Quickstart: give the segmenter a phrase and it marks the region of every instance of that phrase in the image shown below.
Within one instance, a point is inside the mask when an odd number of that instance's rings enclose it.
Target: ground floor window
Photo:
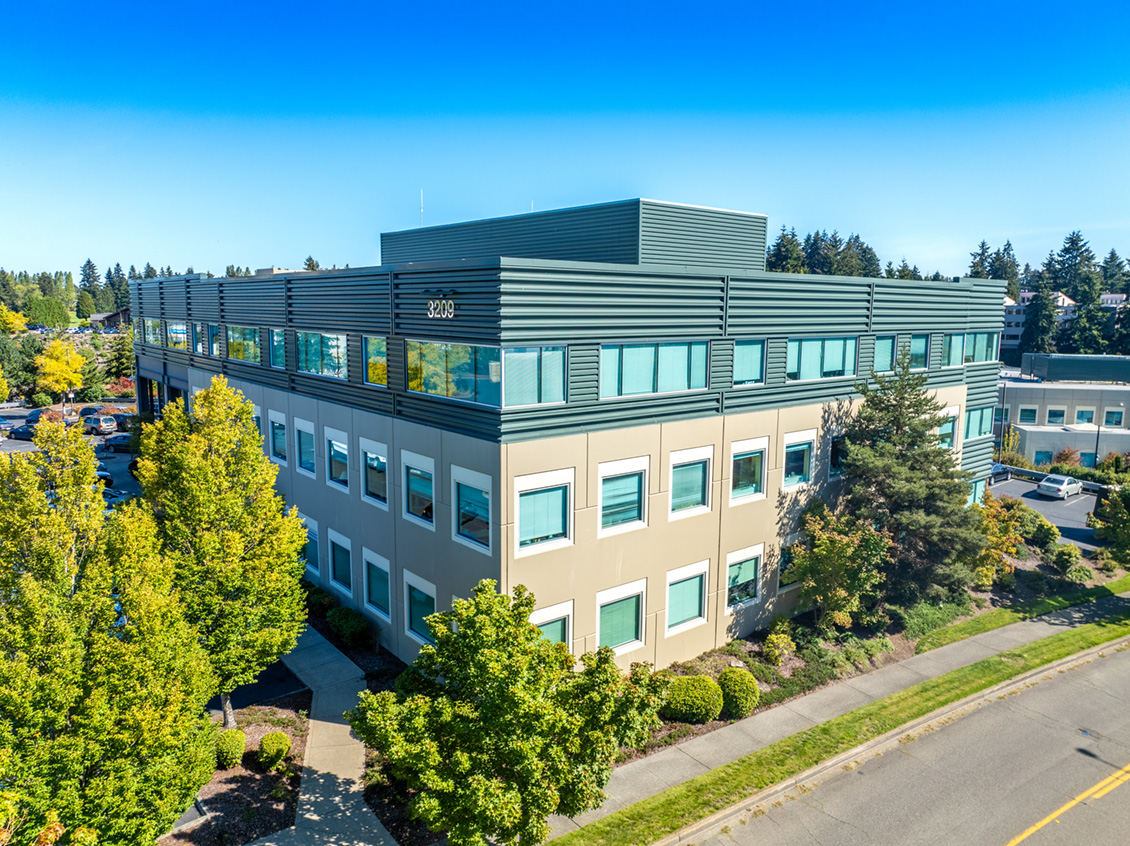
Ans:
[[[330,538],[331,566],[332,570],[331,574],[334,582],[341,586],[351,590],[352,584],[351,551],[348,540],[331,531]]]
[[[730,554],[727,559],[727,606],[734,606],[756,598],[759,592],[759,577],[763,545],[753,547]]]
[[[388,560],[367,550],[363,550],[365,565],[366,589],[366,603],[386,617],[391,617],[390,582],[390,569]]]
[[[643,644],[643,620],[645,604],[646,579],[597,593],[598,613],[598,646],[608,646],[620,653]]]
[[[706,619],[706,597],[708,561],[704,561],[667,572],[667,631],[669,635],[693,625]]]
[[[571,647],[571,625],[573,609],[573,604],[571,600],[536,611],[530,617],[530,622],[538,628],[546,639],[554,643],[563,643]]]
[[[426,623],[426,618],[435,613],[436,609],[435,592],[435,586],[405,570],[405,605],[407,609],[406,622],[407,631],[421,640],[429,643],[434,642],[431,632]]]

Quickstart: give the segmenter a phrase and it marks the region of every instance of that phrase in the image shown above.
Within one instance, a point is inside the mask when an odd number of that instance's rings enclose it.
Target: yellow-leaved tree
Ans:
[[[38,372],[38,383],[41,388],[53,394],[63,393],[68,390],[82,386],[81,370],[85,360],[75,349],[59,340],[53,340],[41,355],[36,357],[35,361]]]
[[[17,311],[10,310],[2,304],[0,304],[0,331],[10,335],[25,331],[27,321],[23,314]]]

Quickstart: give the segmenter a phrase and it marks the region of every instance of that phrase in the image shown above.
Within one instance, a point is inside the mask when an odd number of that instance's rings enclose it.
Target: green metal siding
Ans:
[[[764,271],[766,262],[767,217],[716,209],[706,209],[647,200],[640,200],[640,264],[707,266],[725,265]]]

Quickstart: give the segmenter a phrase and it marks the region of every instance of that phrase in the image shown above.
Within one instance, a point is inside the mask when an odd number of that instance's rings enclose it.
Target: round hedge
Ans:
[[[758,704],[760,692],[756,680],[750,671],[744,668],[730,666],[723,669],[717,681],[722,693],[723,701],[722,713],[730,719],[741,719],[749,715]]]
[[[245,750],[246,738],[243,731],[236,729],[231,729],[220,732],[216,738],[216,757],[218,769],[229,769],[238,765],[241,761]]]
[[[289,736],[280,731],[274,731],[265,735],[260,742],[259,755],[259,763],[265,769],[269,770],[278,766],[290,751],[291,743]]]
[[[709,676],[677,676],[672,679],[667,695],[667,701],[660,712],[664,720],[691,723],[705,723],[717,719],[723,707],[723,693],[717,682]]]

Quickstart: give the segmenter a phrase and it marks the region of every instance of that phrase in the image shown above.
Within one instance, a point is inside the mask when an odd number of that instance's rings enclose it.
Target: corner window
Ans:
[[[873,367],[875,373],[888,373],[894,371],[896,340],[896,336],[892,335],[876,337]]]
[[[685,343],[605,345],[601,346],[600,373],[600,398],[609,398],[705,389],[707,385],[708,346],[706,342]]]
[[[1037,413],[1038,409],[1035,407],[1020,407],[1018,415],[1018,422],[1021,424],[1035,424],[1037,421]]]
[[[279,329],[269,329],[269,362],[271,367],[279,369],[285,369],[285,335],[283,330]]]
[[[910,366],[910,370],[923,370],[928,368],[929,364],[929,335],[918,335],[911,335],[909,344]]]
[[[553,643],[563,643],[570,648],[572,643],[572,631],[573,601],[569,600],[534,612],[530,617],[530,622],[538,628],[546,639]]]
[[[786,365],[786,378],[790,381],[798,381],[851,376],[855,375],[857,338],[852,337],[842,338],[821,338],[789,339],[787,348]]]
[[[147,345],[158,346],[162,345],[161,321],[158,319],[142,319],[142,342]]]
[[[491,503],[492,479],[488,475],[457,466],[450,465],[453,509],[452,539],[463,545],[488,554],[492,547]]]
[[[764,340],[740,340],[735,342],[733,382],[735,386],[741,386],[764,383]]]
[[[317,522],[299,513],[299,518],[303,520],[307,534],[307,541],[301,553],[306,569],[317,575],[320,575],[320,568],[318,538],[318,526]]]
[[[351,545],[349,540],[331,529],[329,533],[331,569],[331,579],[336,586],[347,589],[351,594],[352,584]]]
[[[1076,425],[1089,425],[1094,423],[1095,413],[1094,409],[1090,408],[1081,408],[1076,410],[1075,419]]]
[[[404,570],[404,599],[407,612],[405,616],[405,632],[422,644],[430,644],[434,642],[425,619],[436,612],[436,590],[433,584]]]
[[[297,471],[316,478],[316,468],[314,430],[314,423],[294,417],[295,442],[297,458]]]
[[[365,569],[365,601],[367,606],[375,611],[386,620],[391,618],[390,563],[388,559],[376,554],[367,548],[363,548],[363,557]]]
[[[670,458],[670,520],[708,511],[710,507],[711,464],[713,455],[713,446],[709,446],[672,452]]]
[[[999,333],[971,333],[966,336],[964,356],[964,363],[996,362],[998,355]]]
[[[297,371],[341,379],[347,378],[346,335],[341,335],[310,332],[296,332]]]
[[[327,475],[327,482],[330,486],[345,490],[349,488],[348,438],[345,432],[324,426],[324,433],[326,449]]]
[[[644,645],[643,624],[646,590],[646,578],[631,583],[606,590],[597,593],[598,618],[597,623],[597,646],[609,646],[619,655]]]
[[[166,344],[168,348],[188,351],[188,345],[187,324],[183,321],[166,321]]]
[[[410,521],[434,531],[434,460],[428,457],[413,453],[406,450],[401,450],[405,494],[403,498],[404,504],[403,516]]]
[[[256,364],[260,363],[259,329],[229,325],[227,329],[227,358],[234,360],[239,360]]]
[[[1050,408],[1047,411],[1047,425],[1064,425],[1066,421],[1066,408],[1060,408],[1056,409]]]
[[[667,572],[667,610],[666,631],[667,637],[676,634],[706,622],[706,607],[707,573],[709,565],[708,560]]]
[[[842,437],[838,437],[831,440],[829,462],[829,475],[833,477],[842,475],[843,471],[843,462],[846,455],[846,438]]]
[[[731,502],[765,498],[765,458],[768,447],[768,437],[733,442],[731,448]]]
[[[508,407],[565,402],[565,346],[548,347],[507,348],[502,350],[503,380],[503,404]]]
[[[364,381],[369,384],[387,386],[387,342],[385,338],[369,337],[363,337],[363,352],[365,363]]]
[[[362,499],[387,510],[388,492],[387,456],[388,452],[385,444],[361,438],[359,443],[361,452],[363,481],[362,486]]]
[[[286,417],[282,413],[269,410],[268,414],[270,429],[270,457],[279,464],[287,465],[287,436]]]
[[[500,352],[499,348],[408,340],[407,347],[408,386],[410,391],[499,407],[501,399],[501,371]]]
[[[764,544],[753,546],[727,554],[727,610],[757,598],[759,594],[759,580]]]
[[[518,477],[515,480],[517,556],[572,545],[572,491],[574,479],[574,468]]]
[[[811,482],[813,449],[817,432],[813,429],[786,435],[784,441],[784,470],[783,487],[790,487]]]
[[[597,467],[600,483],[599,496],[600,530],[599,535],[603,536],[645,526],[646,518],[648,456],[603,463]]]
[[[964,360],[963,356],[964,350],[965,334],[944,334],[942,341],[942,367],[953,367],[962,366]]]

